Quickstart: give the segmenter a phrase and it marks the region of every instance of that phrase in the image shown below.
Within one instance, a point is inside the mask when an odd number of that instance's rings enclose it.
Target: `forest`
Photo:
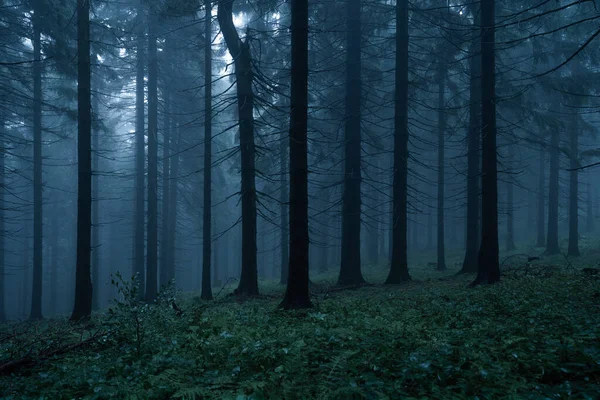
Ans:
[[[600,0],[0,0],[0,399],[597,399],[600,392],[600,188],[600,151],[597,134],[600,129]]]

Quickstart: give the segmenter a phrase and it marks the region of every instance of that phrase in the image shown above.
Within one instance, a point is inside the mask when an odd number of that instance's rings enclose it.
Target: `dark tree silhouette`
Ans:
[[[411,280],[408,269],[407,250],[407,200],[408,178],[408,139],[409,135],[408,126],[408,80],[409,32],[408,28],[409,18],[408,11],[409,7],[408,0],[398,0],[396,7],[396,22],[395,95],[394,136],[393,175],[393,214],[391,253],[391,265],[389,274],[386,280],[386,284],[397,284]]]
[[[76,281],[74,305],[71,320],[75,321],[89,318],[91,314],[93,289],[91,279],[91,229],[92,207],[91,122],[91,81],[90,58],[90,24],[89,20],[90,0],[77,0],[77,12],[78,86],[77,90],[78,104],[78,190],[77,213],[77,243],[76,266]]]
[[[495,74],[495,0],[481,0],[481,65],[482,78],[481,89],[482,111],[482,229],[481,243],[478,256],[478,269],[477,276],[472,285],[483,284],[491,284],[500,281],[498,231],[498,198],[497,175],[497,155],[496,102],[495,85],[496,81]]]
[[[308,0],[295,0],[291,6],[291,98],[291,109],[289,142],[290,150],[290,250],[288,280],[286,292],[281,305],[284,309],[291,309],[308,308],[312,306],[309,294],[309,232],[308,209],[308,157],[307,134],[308,100]]]
[[[445,102],[445,94],[446,64],[443,51],[441,51],[441,57],[438,68],[438,161],[437,198],[437,270],[442,271],[446,270],[445,253],[445,218],[444,214],[445,208],[445,170],[444,166],[445,158],[445,133],[446,129]]]
[[[158,252],[158,225],[157,220],[158,204],[157,200],[158,162],[158,145],[157,141],[158,121],[158,93],[157,86],[158,80],[157,45],[157,36],[156,32],[158,23],[157,18],[156,11],[150,9],[148,27],[148,157],[148,186],[147,190],[148,202],[148,215],[147,228],[146,285],[145,300],[150,302],[155,300],[157,293],[158,275],[157,266],[158,262],[157,258]]]
[[[559,199],[559,126],[552,126],[549,151],[550,155],[549,193],[548,200],[548,216],[546,249],[544,254],[549,255],[559,254],[560,250],[558,236],[558,221]],[[555,103],[554,110],[558,112],[559,104]]]
[[[359,285],[365,282],[361,270],[361,31],[361,0],[349,0],[347,5],[346,50],[346,80],[344,136],[344,186],[342,200],[342,230],[341,261],[338,285]]]
[[[233,6],[234,0],[221,0],[218,5],[218,19],[221,30],[228,49],[234,60],[237,94],[237,107],[239,119],[241,164],[242,230],[241,276],[238,288],[234,291],[238,295],[258,295],[258,290],[257,245],[256,241],[257,227],[256,194],[255,181],[255,154],[254,131],[254,96],[252,88],[253,75],[249,41],[241,41],[233,22]]]
[[[204,152],[204,181],[203,228],[203,262],[201,299],[210,300],[213,298],[211,285],[211,224],[212,190],[211,184],[212,160],[212,49],[211,45],[212,37],[212,29],[211,0],[206,0],[205,5],[205,97]]]
[[[545,147],[545,143],[541,143],[539,150],[538,183],[537,204],[537,230],[536,247],[545,247],[545,224],[544,220],[545,216],[545,198],[544,194],[545,188],[545,156],[546,152]]]
[[[578,243],[579,239],[579,201],[578,197],[579,193],[578,170],[579,165],[578,161],[579,131],[579,116],[578,112],[580,105],[578,100],[574,106],[572,120],[569,129],[569,192],[569,225],[568,248],[567,252],[568,256],[575,257],[580,256],[579,245]],[[578,72],[577,64],[574,69]]]

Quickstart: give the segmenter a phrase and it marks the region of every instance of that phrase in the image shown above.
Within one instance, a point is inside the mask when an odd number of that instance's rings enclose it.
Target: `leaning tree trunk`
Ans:
[[[42,102],[42,79],[40,18],[39,11],[35,11],[33,19],[33,48],[34,52],[33,77],[34,90],[33,113],[33,134],[34,138],[33,159],[33,239],[33,269],[32,292],[30,319],[42,319],[42,301],[43,247],[43,232],[42,177],[42,112],[41,108]]]
[[[255,172],[254,115],[254,96],[252,86],[253,79],[252,64],[249,41],[243,42],[240,38],[233,22],[233,6],[234,0],[221,0],[218,5],[218,21],[225,41],[229,51],[234,60],[237,92],[237,102],[239,121],[241,164],[242,228],[241,275],[238,287],[234,292],[238,295],[258,295],[257,246],[257,224]]]
[[[574,256],[576,257],[580,255],[579,247],[578,243],[579,239],[579,232],[578,197],[579,193],[578,170],[578,140],[579,116],[577,112],[578,109],[575,109],[572,123],[570,127],[569,142],[569,161],[570,165],[569,200],[569,231],[568,252],[568,256]]]
[[[445,180],[444,155],[445,145],[445,133],[446,127],[445,112],[444,108],[445,104],[444,96],[445,88],[446,63],[442,59],[439,64],[438,79],[439,79],[438,86],[438,174],[437,197],[437,270],[442,271],[446,270],[445,253],[445,217],[444,212]],[[442,53],[441,57],[445,57]]]
[[[291,80],[291,109],[289,138],[290,158],[290,252],[287,288],[281,306],[285,309],[295,309],[308,308],[312,306],[309,294],[309,232],[308,199],[308,157],[307,134],[308,102],[308,0],[297,0],[291,3]]]
[[[139,285],[139,295],[140,299],[144,297],[145,285],[145,259],[144,250],[145,234],[144,230],[145,224],[145,116],[144,89],[145,65],[145,32],[144,13],[142,3],[143,0],[139,0],[137,22],[138,34],[137,32],[136,84],[135,157],[135,197],[134,220],[133,263],[133,276],[135,276]]]
[[[480,159],[479,155],[480,147],[481,119],[481,80],[480,76],[481,64],[481,59],[479,55],[479,43],[473,43],[471,48],[470,71],[470,88],[469,127],[467,141],[467,187],[466,246],[465,255],[460,273],[477,273],[477,263],[479,239],[479,227],[480,223],[479,216],[479,165]]]
[[[203,212],[203,261],[201,298],[205,300],[213,299],[211,283],[211,231],[212,185],[211,181],[212,165],[212,96],[212,32],[211,25],[212,21],[211,6],[211,0],[206,0],[205,5],[205,115],[204,138],[204,184],[203,193],[204,197]]]
[[[409,7],[408,0],[401,0],[396,3],[396,29],[395,90],[394,143],[393,198],[392,251],[390,271],[385,284],[397,284],[412,280],[408,270],[407,249],[407,219],[408,161],[408,140],[409,136],[408,125],[408,80],[409,32],[408,28],[409,18],[408,11]]]
[[[338,285],[359,285],[365,282],[361,270],[361,125],[361,0],[349,0],[347,8],[347,31],[346,42],[347,46],[346,65],[346,83],[345,106],[346,117],[344,129],[345,133],[344,156],[344,190],[342,198],[342,232],[341,259]]]
[[[74,305],[71,320],[75,321],[89,318],[91,314],[93,290],[91,279],[91,230],[92,208],[92,168],[91,145],[91,80],[90,57],[90,25],[89,20],[90,0],[77,0],[77,21],[78,33],[77,37],[78,59],[78,188],[77,221],[76,281]]]
[[[538,184],[537,203],[537,234],[536,247],[545,247],[545,224],[544,220],[545,216],[545,194],[544,196],[545,188],[545,144],[541,143],[539,151]]]
[[[481,42],[482,80],[481,89],[482,111],[482,219],[481,245],[478,256],[478,274],[472,285],[483,284],[491,284],[500,281],[498,231],[498,200],[497,177],[497,134],[496,123],[495,64],[495,0],[481,0]]]
[[[158,78],[157,51],[157,38],[156,34],[157,24],[157,15],[150,14],[148,28],[148,195],[147,250],[146,267],[146,288],[145,297],[146,301],[150,302],[154,301],[157,295],[157,291],[158,277],[157,272],[158,238],[157,213],[158,209],[157,198],[158,162],[157,158],[158,102],[157,84]]]
[[[553,127],[551,135],[550,152],[550,168],[549,185],[548,208],[548,215],[547,238],[545,254],[550,255],[558,254],[560,252],[558,236],[558,219],[559,197],[559,134],[558,127]]]

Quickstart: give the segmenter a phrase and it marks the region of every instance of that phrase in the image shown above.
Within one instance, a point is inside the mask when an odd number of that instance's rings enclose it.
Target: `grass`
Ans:
[[[506,270],[502,283],[487,287],[465,288],[472,277],[454,277],[416,267],[412,274],[421,280],[397,287],[374,285],[354,290],[330,291],[325,283],[334,277],[315,279],[320,284],[313,294],[314,308],[306,311],[285,312],[277,309],[284,288],[271,284],[262,285],[263,296],[243,302],[227,295],[209,303],[192,296],[180,301],[183,314],[177,316],[168,293],[157,306],[145,306],[125,300],[110,313],[96,316],[90,325],[70,325],[63,321],[46,321],[25,326],[6,326],[0,339],[1,360],[9,353],[14,359],[29,353],[34,362],[8,376],[0,376],[0,395],[8,399],[46,398],[51,399],[199,399],[203,398],[234,399],[469,399],[596,399],[600,390],[600,281],[581,272],[581,265],[572,265],[560,257],[541,261],[547,267],[518,266]],[[89,345],[41,360],[48,350],[90,338]],[[382,282],[387,271],[373,267],[366,276],[370,282]],[[594,257],[582,257],[587,264]]]

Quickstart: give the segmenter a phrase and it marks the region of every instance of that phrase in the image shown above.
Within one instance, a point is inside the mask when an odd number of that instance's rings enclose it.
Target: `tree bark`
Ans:
[[[136,101],[135,164],[136,168],[135,177],[135,199],[134,222],[133,265],[133,276],[137,276],[137,281],[139,285],[139,293],[140,299],[144,298],[145,284],[145,259],[144,255],[145,245],[145,179],[145,113],[144,90],[145,64],[145,20],[142,0],[139,0],[138,6],[137,27],[136,88]]]
[[[290,242],[289,272],[287,286],[283,300],[280,306],[285,309],[298,309],[312,307],[309,294],[309,231],[308,208],[308,157],[307,134],[308,102],[308,27],[309,15],[308,0],[297,0],[291,3],[291,96],[291,110],[289,138],[290,156]]]
[[[393,196],[392,254],[390,271],[385,284],[397,284],[412,280],[408,270],[407,247],[407,223],[408,159],[408,140],[409,136],[408,125],[408,86],[409,32],[408,28],[409,18],[409,0],[398,0],[396,6],[396,37],[395,78],[395,89],[394,144]]]
[[[171,180],[170,151],[171,142],[170,115],[171,109],[170,105],[171,99],[169,83],[165,82],[165,86],[163,90],[163,124],[162,181],[162,224],[160,245],[160,277],[159,281],[161,287],[168,285],[169,282],[168,273],[170,266],[170,251],[169,247],[170,243],[170,220],[171,216],[170,209],[170,186]],[[168,47],[171,43],[167,43],[165,52],[168,51]]]
[[[243,42],[240,38],[234,25],[232,13],[234,0],[221,0],[218,5],[218,19],[221,30],[228,49],[234,60],[237,92],[237,103],[239,120],[241,164],[242,228],[241,277],[238,287],[235,291],[236,295],[249,296],[258,295],[257,246],[256,240],[257,228],[256,194],[255,183],[255,154],[254,131],[254,96],[252,88],[253,76],[249,41]]]
[[[579,216],[578,212],[579,204],[578,198],[579,192],[578,171],[577,169],[579,165],[578,160],[578,146],[579,124],[579,116],[577,107],[574,111],[573,119],[569,131],[569,166],[571,171],[569,173],[570,178],[569,185],[569,229],[568,252],[568,256],[576,257],[580,256],[578,241],[579,241]],[[577,64],[575,68],[577,69]]]
[[[506,251],[514,251],[516,247],[515,245],[514,232],[514,190],[513,177],[511,173],[512,168],[512,164],[514,156],[514,145],[510,143],[508,150],[508,159],[509,173],[507,177],[507,222]]]
[[[540,144],[539,155],[538,179],[537,214],[537,234],[536,247],[545,247],[545,224],[544,220],[545,216],[545,157],[546,152],[545,149],[545,144]]]
[[[169,200],[169,225],[168,244],[167,249],[168,253],[167,264],[167,283],[175,279],[175,269],[176,261],[175,246],[177,238],[178,203],[178,180],[180,160],[178,154],[180,150],[180,129],[175,122],[175,118],[171,118],[170,121],[171,126],[170,130],[173,143],[173,155],[171,158],[171,164]]]
[[[41,45],[40,18],[39,11],[35,11],[33,18],[33,50],[34,54],[33,75],[34,95],[33,104],[33,207],[33,259],[32,292],[30,318],[34,320],[43,318],[42,313],[42,289],[43,259],[43,228],[42,181],[42,112],[41,108],[42,102],[42,80]]]
[[[202,282],[201,298],[205,300],[213,299],[211,283],[211,227],[212,189],[211,185],[212,159],[212,45],[212,32],[211,25],[212,21],[211,8],[211,0],[206,0],[205,5],[205,111],[204,142],[204,190],[203,219],[203,259]]]
[[[280,171],[281,175],[280,182],[281,187],[280,192],[280,229],[281,265],[280,284],[286,284],[288,280],[289,244],[289,223],[288,225],[289,209],[288,203],[289,201],[289,196],[286,176],[288,172],[286,166],[287,146],[288,142],[284,140],[283,130],[280,139]]]
[[[91,80],[90,57],[90,25],[89,20],[90,0],[77,0],[77,20],[78,34],[77,38],[78,58],[78,192],[77,215],[77,242],[76,281],[74,305],[71,320],[77,321],[91,317],[93,289],[90,274],[91,270],[91,234],[92,202],[91,127]]]
[[[497,170],[497,134],[496,123],[495,64],[495,0],[481,0],[481,49],[482,81],[481,88],[482,110],[482,220],[481,244],[478,256],[478,274],[472,285],[483,284],[491,284],[500,281],[498,231],[498,209]]]
[[[5,131],[6,127],[4,119],[4,115],[2,111],[0,111],[0,323],[7,320],[5,305],[5,275],[6,271],[5,264],[6,259],[5,250],[5,240],[6,236],[5,227],[5,167],[6,135]]]
[[[440,60],[439,64],[438,79],[439,79],[438,86],[438,174],[437,197],[437,270],[442,271],[446,270],[445,253],[445,219],[444,210],[445,204],[444,200],[445,192],[445,170],[444,165],[445,153],[445,133],[446,127],[445,112],[444,108],[445,104],[444,96],[445,92],[445,85],[446,65],[445,60]],[[445,57],[442,53],[441,57]]]
[[[93,292],[92,305],[93,310],[98,310],[100,307],[100,267],[99,256],[100,252],[99,205],[99,176],[97,172],[99,169],[99,129],[92,129],[92,138],[93,142],[92,147],[92,229],[91,236],[92,240],[91,259],[92,285],[95,289]],[[93,120],[97,120],[98,112],[98,102],[95,97],[92,103],[92,110],[91,115]]]
[[[590,181],[590,177],[588,175],[587,190],[586,196],[587,202],[587,211],[586,216],[587,222],[587,226],[586,228],[588,233],[594,232],[594,220],[593,199],[592,186]]]
[[[158,99],[157,86],[158,76],[157,53],[157,39],[156,35],[157,23],[157,17],[152,10],[149,16],[148,31],[148,194],[147,250],[146,265],[146,287],[145,298],[148,303],[156,300],[158,279],[157,272],[158,235],[157,216],[158,207],[157,200],[157,191],[158,165],[157,161]]]
[[[558,254],[560,252],[558,236],[558,219],[559,197],[559,134],[558,127],[553,127],[551,134],[550,153],[550,168],[549,185],[548,208],[548,215],[547,238],[545,254],[550,255]]]

